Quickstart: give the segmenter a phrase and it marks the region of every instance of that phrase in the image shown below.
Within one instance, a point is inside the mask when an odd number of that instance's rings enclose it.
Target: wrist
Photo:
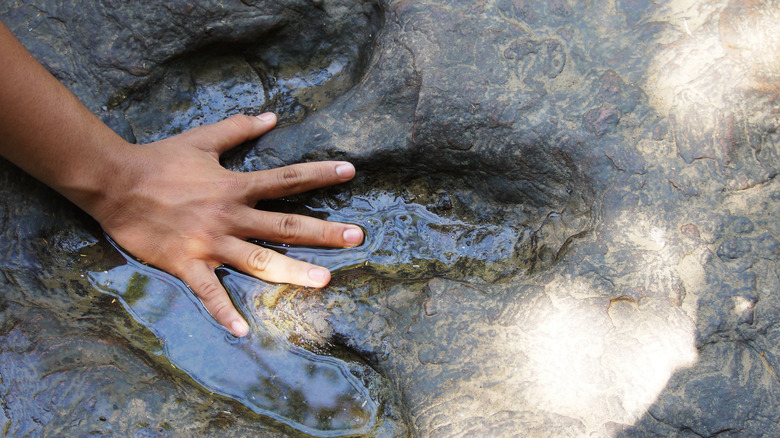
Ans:
[[[133,176],[131,155],[138,146],[127,142],[118,135],[114,134],[96,140],[94,145],[85,149],[93,151],[87,159],[80,160],[75,163],[65,163],[63,167],[65,171],[54,186],[58,191],[102,224],[121,203],[119,195],[133,186]]]

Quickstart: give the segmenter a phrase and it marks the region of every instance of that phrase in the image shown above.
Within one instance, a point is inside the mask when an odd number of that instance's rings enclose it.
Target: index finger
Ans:
[[[324,161],[320,162],[303,163],[267,170],[242,173],[248,181],[249,196],[253,201],[284,197],[327,186],[341,183],[351,180],[355,174],[355,169],[352,163],[336,161]]]

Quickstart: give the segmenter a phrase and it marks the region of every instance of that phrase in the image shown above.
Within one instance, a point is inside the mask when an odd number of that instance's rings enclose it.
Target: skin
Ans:
[[[215,275],[214,268],[228,264],[265,281],[323,288],[331,279],[327,269],[289,258],[245,241],[250,238],[293,244],[339,247],[351,247],[361,244],[364,237],[360,227],[301,216],[262,211],[253,208],[259,200],[286,196],[350,180],[355,176],[355,168],[348,162],[314,162],[255,172],[232,172],[220,166],[219,156],[227,150],[267,132],[275,126],[276,116],[270,112],[259,116],[235,115],[215,124],[196,128],[174,137],[145,145],[127,143],[97,118],[26,50],[4,25],[0,23],[0,123],[0,155],[56,190],[91,215],[118,244],[135,256],[182,279],[201,300],[216,321],[236,336],[246,336],[249,328]]]

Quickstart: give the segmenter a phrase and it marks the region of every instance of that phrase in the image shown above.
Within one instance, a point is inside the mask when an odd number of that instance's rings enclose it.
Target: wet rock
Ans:
[[[758,1],[668,2],[391,1],[249,2],[232,4],[171,2],[136,15],[136,6],[105,7],[82,20],[79,12],[41,0],[39,7],[8,5],[0,9],[3,19],[45,64],[126,138],[148,141],[240,111],[280,111],[286,124],[224,161],[233,169],[252,170],[296,162],[334,158],[354,161],[360,174],[350,185],[261,205],[360,224],[367,230],[367,244],[351,251],[276,247],[282,252],[337,267],[331,287],[318,291],[270,285],[230,272],[223,275],[256,325],[278,335],[262,342],[341,361],[342,376],[377,406],[373,436],[514,436],[518,430],[545,436],[671,436],[730,434],[767,436],[779,434],[780,304],[778,270],[780,209],[777,69],[774,32],[778,6]],[[120,297],[131,313],[145,301],[118,273],[140,271],[108,246],[92,223],[60,198],[5,165],[0,230],[10,244],[0,258],[4,280],[2,332],[4,421],[8,430],[21,433],[78,433],[87,429],[144,434],[167,428],[214,434],[293,434],[254,411],[246,398],[210,396],[220,385],[203,378],[203,370],[173,372],[167,348],[192,345],[155,331],[159,324],[129,313],[83,274],[119,283]],[[92,401],[57,385],[77,379],[106,392]],[[172,277],[156,273],[148,293],[174,290]],[[45,409],[26,403],[18,394],[37,394]],[[152,305],[174,328],[185,321]],[[78,357],[55,345],[74,345],[89,353]],[[231,352],[228,338],[207,343]],[[125,422],[109,406],[132,413]],[[120,358],[107,364],[100,352]],[[220,372],[236,372],[225,362]]]
[[[603,104],[601,107],[589,110],[585,115],[583,121],[583,125],[586,131],[594,134],[599,137],[603,136],[606,133],[619,122],[619,116],[617,112],[617,108],[613,105],[609,104]]]
[[[727,240],[722,243],[718,250],[718,256],[724,259],[737,259],[747,254],[751,251],[751,245],[750,240],[738,238],[733,238]]]

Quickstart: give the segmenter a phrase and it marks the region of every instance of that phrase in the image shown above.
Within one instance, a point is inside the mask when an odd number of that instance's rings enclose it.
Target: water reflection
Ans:
[[[164,353],[171,363],[209,391],[236,400],[257,413],[267,416],[307,434],[326,437],[369,433],[375,424],[378,406],[359,379],[350,373],[347,364],[337,359],[314,354],[292,344],[277,330],[263,322],[257,313],[249,310],[264,286],[259,280],[226,270],[220,272],[223,283],[251,325],[250,336],[237,340],[215,323],[197,298],[176,279],[126,256],[126,262],[109,270],[88,273],[90,281],[97,289],[117,297],[137,321],[152,331],[162,344]]]

